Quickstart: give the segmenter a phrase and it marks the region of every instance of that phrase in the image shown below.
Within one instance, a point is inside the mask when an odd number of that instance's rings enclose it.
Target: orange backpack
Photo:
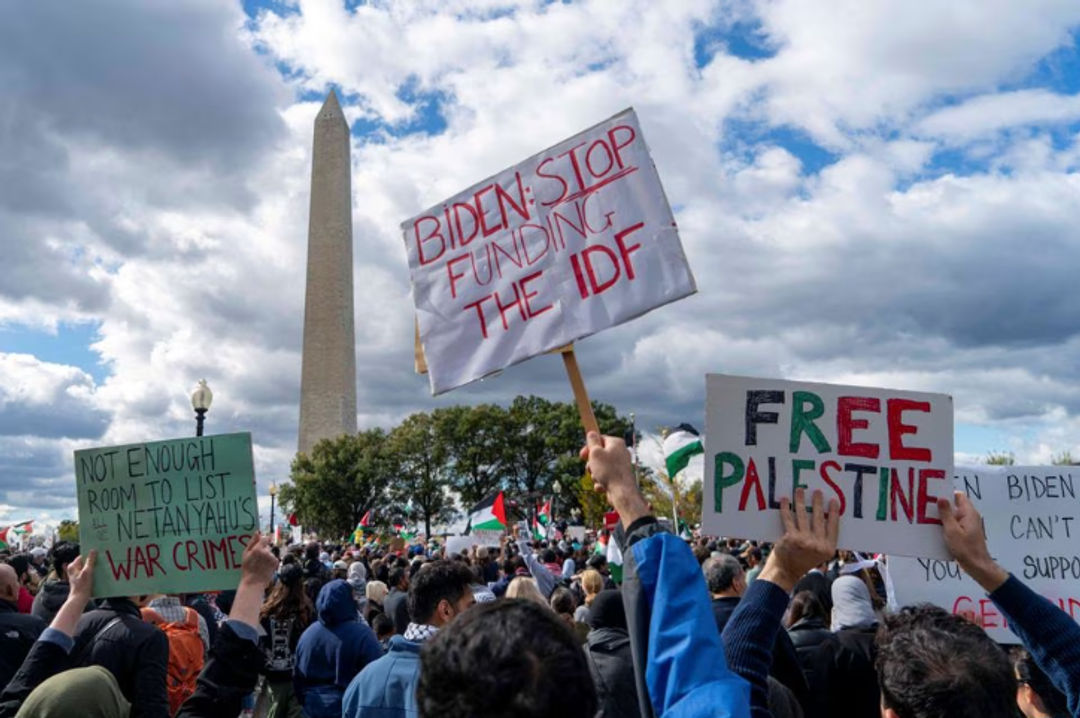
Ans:
[[[171,715],[176,715],[184,701],[195,692],[197,678],[203,667],[204,661],[204,645],[199,632],[198,613],[190,607],[185,607],[185,620],[181,622],[166,622],[160,614],[150,608],[141,608],[143,619],[158,626],[167,636],[169,643],[169,658],[167,672],[167,689]]]

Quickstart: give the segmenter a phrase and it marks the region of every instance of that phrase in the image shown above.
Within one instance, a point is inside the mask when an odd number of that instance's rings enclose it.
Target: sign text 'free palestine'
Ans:
[[[839,548],[947,559],[935,500],[952,496],[953,452],[953,400],[948,395],[803,382],[707,374],[706,439],[703,534],[776,541],[782,534],[779,499],[793,496],[797,487],[805,487],[808,506],[814,489],[822,490],[826,504],[836,498],[841,510]]]

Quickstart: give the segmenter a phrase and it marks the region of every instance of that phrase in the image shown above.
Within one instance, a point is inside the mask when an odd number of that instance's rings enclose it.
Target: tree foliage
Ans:
[[[60,522],[57,529],[57,536],[60,541],[78,542],[79,538],[79,522],[66,519]]]
[[[351,533],[365,512],[385,503],[387,490],[396,476],[396,457],[389,449],[387,433],[378,428],[317,442],[310,457],[302,453],[296,455],[291,468],[292,484],[283,485],[280,495],[283,510],[295,511],[301,524],[328,536],[342,537]]]
[[[1015,455],[1011,452],[989,452],[986,461],[988,465],[1010,466],[1015,465]]]
[[[425,532],[430,537],[432,523],[448,520],[453,512],[454,502],[449,492],[450,484],[450,452],[447,444],[439,434],[436,421],[431,414],[420,412],[408,417],[390,433],[389,442],[391,452],[397,463],[397,475],[390,487],[390,497],[395,501],[408,507],[408,518],[423,521]]]
[[[575,405],[552,401],[534,396],[517,396],[508,408],[490,404],[450,407],[412,414],[390,430],[374,429],[317,443],[310,456],[297,454],[292,464],[291,483],[283,485],[278,496],[283,512],[295,512],[301,524],[326,536],[347,537],[367,510],[374,510],[377,525],[386,525],[395,518],[415,522],[429,535],[434,527],[451,519],[457,510],[465,511],[497,490],[505,491],[508,502],[529,514],[542,497],[551,497],[556,480],[564,487],[556,502],[563,517],[579,506],[590,524],[599,524],[607,507],[603,495],[581,493],[585,466],[578,453],[585,440]],[[602,432],[623,437],[630,427],[629,420],[618,415],[613,406],[594,402],[593,408]]]

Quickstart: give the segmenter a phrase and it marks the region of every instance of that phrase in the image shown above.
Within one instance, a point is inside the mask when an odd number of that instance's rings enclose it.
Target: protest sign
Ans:
[[[782,536],[779,499],[793,496],[796,487],[805,487],[808,506],[814,489],[822,490],[826,503],[831,499],[839,501],[841,521],[839,546],[846,549],[945,558],[947,554],[941,534],[935,499],[950,495],[953,464],[953,414],[951,397],[945,395],[768,379],[707,375],[707,388],[703,533],[750,539],[774,540]]]
[[[441,393],[630,319],[697,291],[678,237],[677,229],[634,111],[629,109],[467,189],[402,224],[418,321],[419,337],[433,395]]]
[[[570,539],[580,543],[584,542],[586,534],[586,528],[583,526],[568,526],[567,533]]]
[[[1080,620],[1080,558],[1075,537],[1080,533],[1080,472],[1069,466],[1031,467],[985,466],[958,468],[954,478],[955,489],[966,493],[982,515],[990,553],[999,564],[1074,618]],[[888,562],[896,602],[900,605],[922,602],[934,603],[953,613],[966,616],[980,625],[998,642],[1015,643],[1019,640],[1008,628],[1004,618],[977,583],[961,571],[955,562],[934,559],[890,556]]]
[[[94,573],[94,596],[121,596],[202,591],[235,588],[239,578],[243,551],[258,522],[250,433],[243,433],[178,439],[75,451],[80,543],[84,554],[95,548],[99,554]]]
[[[460,553],[464,550],[466,551],[475,546],[480,546],[487,545],[480,538],[474,534],[464,535],[447,536],[445,545],[447,556]]]

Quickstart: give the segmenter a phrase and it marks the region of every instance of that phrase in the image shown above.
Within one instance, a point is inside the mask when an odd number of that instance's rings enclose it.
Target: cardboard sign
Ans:
[[[94,548],[99,552],[93,579],[95,597],[191,592],[235,588],[239,580],[242,555],[246,544],[259,524],[250,434],[243,433],[178,439],[75,451],[80,543],[84,554]]]
[[[990,553],[1000,565],[1076,619],[1080,619],[1080,506],[1080,467],[1058,466],[1040,467],[959,467],[954,480],[955,490],[966,492],[982,515]],[[1019,640],[1008,628],[1004,618],[975,581],[962,572],[956,562],[933,559],[889,556],[888,564],[897,603],[901,605],[922,602],[934,603],[958,615],[965,615],[983,627],[996,641],[1015,644]]]
[[[951,396],[769,379],[707,375],[707,389],[703,531],[707,534],[772,541],[782,536],[782,523],[778,513],[780,498],[793,496],[796,488],[805,486],[808,506],[814,489],[822,490],[826,502],[836,498],[841,509],[840,549],[947,558],[935,500],[952,494],[953,452],[953,413]]]
[[[630,109],[465,190],[402,224],[419,326],[419,336],[433,394],[439,394],[611,326],[616,325],[697,291],[680,243],[675,223],[634,111]]]

